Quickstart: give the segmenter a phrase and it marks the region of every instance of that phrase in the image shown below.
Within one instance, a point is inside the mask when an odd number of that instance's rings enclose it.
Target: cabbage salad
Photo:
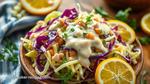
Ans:
[[[117,32],[116,24],[112,26],[106,22],[108,21],[100,15],[95,13],[95,10],[90,13],[72,8],[73,9],[67,9],[58,16],[59,17],[54,18],[47,22],[45,21],[38,21],[34,28],[33,28],[26,34],[25,38],[21,38],[25,51],[25,56],[29,58],[35,71],[38,76],[43,76],[47,75],[50,79],[50,80],[68,82],[80,82],[78,83],[93,81],[94,79],[95,70],[96,70],[98,64],[103,60],[113,57],[118,57],[126,61],[131,65],[136,65],[138,61],[137,61],[141,53],[141,50],[133,43],[130,44],[123,41],[122,37]]]

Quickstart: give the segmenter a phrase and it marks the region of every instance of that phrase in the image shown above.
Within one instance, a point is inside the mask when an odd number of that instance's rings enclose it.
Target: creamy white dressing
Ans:
[[[105,52],[109,51],[107,50],[108,49],[104,47],[101,40],[97,38],[94,40],[87,39],[83,38],[70,38],[72,39],[68,39],[66,42],[66,45],[64,46],[71,48],[75,48],[73,49],[77,50],[78,57],[79,61],[83,66],[88,68],[90,65],[89,57],[92,55],[92,49],[90,48],[95,47]]]
[[[109,26],[107,24],[103,23],[99,23],[98,25],[100,30],[101,30],[103,34],[109,34],[111,30]]]

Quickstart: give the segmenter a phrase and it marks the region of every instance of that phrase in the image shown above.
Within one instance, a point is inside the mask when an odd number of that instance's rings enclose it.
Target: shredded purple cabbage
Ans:
[[[61,16],[63,18],[64,17],[68,17],[70,19],[75,19],[78,15],[78,13],[76,9],[74,8],[70,9],[66,9]]]
[[[115,26],[111,29],[117,31],[118,30],[118,26]]]
[[[26,36],[30,37],[33,32],[31,31],[30,31],[26,33]]]
[[[58,35],[57,36],[57,31],[55,30],[51,30],[49,33],[48,38],[49,36],[49,38],[48,42],[44,45],[46,49],[54,40],[55,40]]]
[[[37,28],[34,32],[39,32],[46,28],[47,26],[43,27],[41,27]]]
[[[54,41],[57,36],[57,31],[53,30],[49,32],[49,35],[41,36],[37,37],[35,41],[34,46],[37,50],[41,50],[41,46],[45,46],[43,47],[46,48]]]
[[[51,20],[46,24],[49,25],[50,25],[59,18],[55,18]]]
[[[110,52],[109,50],[108,52],[101,54],[100,54],[96,56],[90,56],[89,59],[94,59],[105,58]]]
[[[108,49],[111,51],[113,47],[115,44],[115,38],[114,40],[110,42]]]
[[[126,44],[122,39],[121,35],[118,35],[117,38],[118,41],[122,43],[122,44],[126,46]]]
[[[42,60],[40,59],[41,55],[38,55],[36,59],[36,64],[39,71],[43,71],[44,69],[45,68],[41,65],[40,61]]]
[[[46,42],[47,40],[48,42],[49,37],[47,36],[39,36],[38,38],[37,36],[34,47],[39,50],[40,50],[41,46],[45,44]]]
[[[35,30],[36,31],[31,31],[27,32],[26,36],[30,37],[32,33],[40,32],[41,31],[45,29],[46,28],[48,27],[46,26],[44,27],[40,27]]]

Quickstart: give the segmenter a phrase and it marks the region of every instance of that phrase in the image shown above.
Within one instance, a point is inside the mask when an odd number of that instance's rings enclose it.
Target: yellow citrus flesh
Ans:
[[[136,35],[134,31],[130,26],[123,22],[118,20],[109,20],[108,22],[112,27],[117,25],[118,26],[118,30],[117,31],[121,36],[124,41],[128,43],[133,43],[135,41]]]
[[[141,20],[141,24],[142,30],[146,33],[150,35],[150,13],[149,13],[145,15],[144,15]]]
[[[20,0],[20,1],[22,5],[29,13],[37,15],[45,15],[56,9],[57,9],[61,2],[61,0]]]
[[[135,82],[136,78],[135,73],[131,66],[129,64],[122,60],[118,58],[109,58],[101,62],[98,66],[96,70],[95,76],[95,80],[97,84],[135,84]]]

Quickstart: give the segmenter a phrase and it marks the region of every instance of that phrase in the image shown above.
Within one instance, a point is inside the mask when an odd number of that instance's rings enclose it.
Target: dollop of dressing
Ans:
[[[73,48],[78,51],[77,52],[77,53],[79,61],[81,64],[83,66],[87,68],[89,68],[90,64],[89,58],[92,54],[92,49],[90,48],[95,47],[103,51],[103,52],[107,52],[108,51],[107,48],[104,47],[101,40],[98,38],[96,38],[93,40],[88,39],[84,38],[70,38],[72,39],[68,39],[66,42],[66,45],[64,46],[68,47]]]

